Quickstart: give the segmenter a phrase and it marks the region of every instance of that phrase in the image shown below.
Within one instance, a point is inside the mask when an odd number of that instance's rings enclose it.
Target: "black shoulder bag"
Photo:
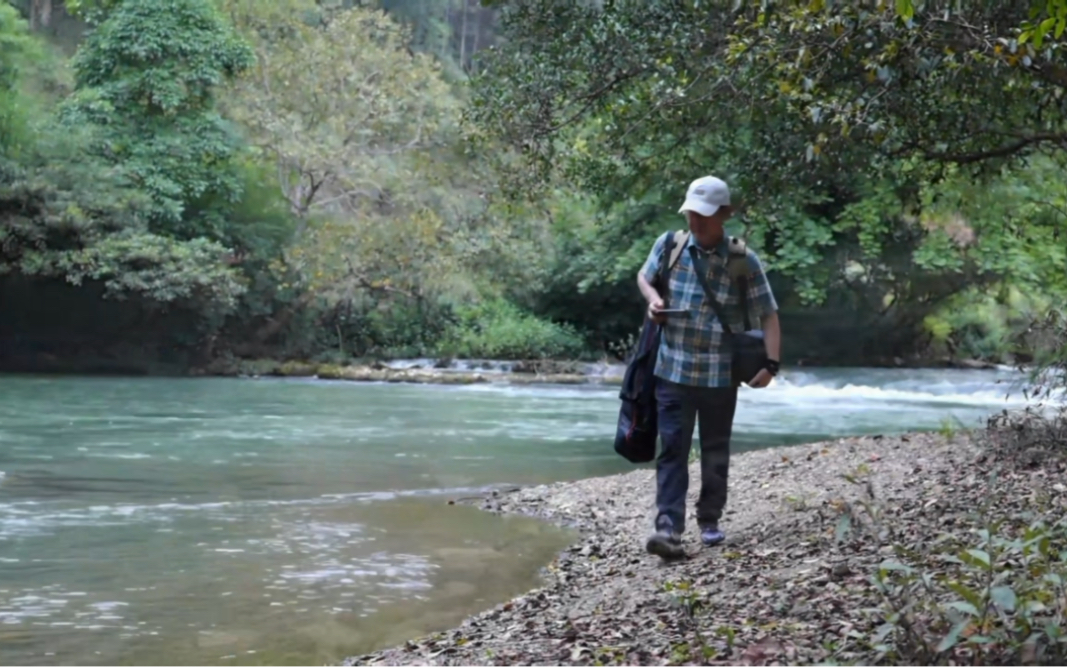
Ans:
[[[640,337],[627,366],[619,396],[621,403],[614,444],[615,452],[632,463],[647,463],[655,458],[658,433],[657,404],[655,397],[655,368],[661,337],[661,326],[648,318],[646,314]],[[668,233],[655,285],[666,303],[669,293],[670,260],[676,240],[675,233]]]
[[[731,329],[716,298],[715,293],[708,281],[708,266],[695,247],[690,247],[690,253],[695,270],[704,292],[722,326],[731,356],[731,370],[732,382],[734,386],[749,382],[766,366],[768,359],[762,330],[752,330],[749,317],[748,302],[748,270],[747,255],[735,256],[732,251],[728,263],[728,270],[732,281],[736,281],[739,291],[745,331],[735,334]],[[733,262],[744,262],[743,268],[735,271],[730,268]]]

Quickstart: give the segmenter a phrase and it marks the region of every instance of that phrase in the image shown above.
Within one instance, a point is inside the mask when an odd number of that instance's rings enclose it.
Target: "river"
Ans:
[[[446,501],[493,485],[541,483],[631,470],[611,449],[618,389],[601,386],[422,386],[269,379],[181,379],[0,376],[0,661],[6,664],[323,664],[446,627],[535,585],[537,570],[573,538],[566,531],[529,519],[497,517]],[[1004,399],[1017,375],[1005,371],[813,370],[789,372],[768,390],[743,390],[735,427],[735,451],[843,436],[973,426],[994,411],[1023,404],[1020,396]]]

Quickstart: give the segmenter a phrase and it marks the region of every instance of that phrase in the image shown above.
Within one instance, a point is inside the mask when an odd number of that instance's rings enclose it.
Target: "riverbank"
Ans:
[[[944,561],[965,547],[994,551],[976,533],[991,519],[1006,521],[1001,531],[1011,536],[1036,515],[1055,521],[1067,514],[1067,467],[1053,452],[1067,448],[1067,418],[1034,428],[1032,419],[1000,424],[988,433],[912,434],[898,437],[864,437],[761,451],[736,456],[731,469],[731,498],[723,526],[729,537],[724,547],[702,550],[692,529],[684,539],[689,559],[669,565],[643,553],[643,542],[652,523],[654,473],[645,469],[623,475],[520,489],[481,500],[484,509],[499,513],[522,513],[580,529],[584,538],[545,568],[544,586],[469,619],[458,628],[350,660],[345,664],[478,665],[478,664],[814,664],[832,660],[838,663],[942,663],[948,655],[963,650],[954,645],[940,655],[916,653],[898,626],[884,623],[891,616],[872,579],[886,560],[900,559],[917,572],[944,575],[981,590],[976,576],[986,572]],[[933,595],[896,579],[888,590],[918,604],[914,612],[925,626],[930,648],[949,632],[949,618]],[[1035,664],[1009,641],[982,644],[1013,664]],[[1012,584],[1022,593],[1026,586],[1040,586],[1043,574],[1067,575],[1065,563],[1044,569],[1029,555],[1038,584],[1018,579]],[[1062,621],[1067,614],[1063,601],[1049,618]],[[1054,534],[1052,559],[1067,530]],[[690,489],[690,513],[697,489]],[[690,479],[699,480],[695,464]]]
[[[193,371],[196,376],[317,378],[326,380],[455,385],[467,385],[494,382],[507,382],[513,384],[621,384],[624,369],[622,365],[573,361],[539,360],[508,362],[485,360],[462,361],[422,359],[344,364],[318,364],[311,362],[260,360],[243,360],[221,363]]]
[[[587,383],[620,384],[625,368],[621,361],[605,358],[598,361],[557,359],[504,360],[431,358],[413,359],[352,359],[339,363],[263,358],[219,357],[206,364],[190,366],[185,361],[172,360],[167,362],[140,354],[70,359],[48,354],[5,356],[0,348],[0,373],[174,377],[299,377],[371,382],[404,382],[426,384],[474,384],[497,381],[519,384],[583,384]],[[873,369],[889,369],[1004,370],[1009,366],[981,360],[941,358],[872,358],[861,367]],[[786,366],[803,370],[848,368],[852,366],[811,359],[798,359]]]
[[[556,360],[528,360],[522,361],[417,359],[343,364],[321,364],[312,362],[263,360],[235,360],[218,363],[194,370],[191,374],[196,376],[317,378],[326,380],[455,385],[466,385],[487,383],[580,385],[584,384],[621,385],[626,366],[621,363]],[[970,370],[995,370],[1002,367],[982,362],[946,362],[938,366],[931,365],[925,367]],[[806,370],[817,366],[799,366]]]

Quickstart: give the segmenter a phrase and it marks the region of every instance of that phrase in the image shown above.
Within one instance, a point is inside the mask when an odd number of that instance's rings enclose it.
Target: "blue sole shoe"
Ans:
[[[701,527],[701,541],[706,546],[716,546],[725,541],[725,534],[716,526]]]

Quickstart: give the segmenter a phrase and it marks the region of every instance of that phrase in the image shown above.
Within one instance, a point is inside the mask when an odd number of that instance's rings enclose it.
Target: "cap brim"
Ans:
[[[683,205],[679,210],[679,213],[683,213],[686,211],[693,211],[705,217],[713,215],[719,210],[720,206],[699,200],[695,200],[687,198]]]

